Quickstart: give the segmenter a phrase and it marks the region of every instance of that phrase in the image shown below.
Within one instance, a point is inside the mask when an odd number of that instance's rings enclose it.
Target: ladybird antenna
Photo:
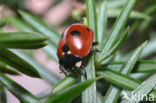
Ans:
[[[86,70],[85,70],[83,65],[82,64],[81,68],[84,72],[83,73],[84,76],[87,81],[87,74]]]

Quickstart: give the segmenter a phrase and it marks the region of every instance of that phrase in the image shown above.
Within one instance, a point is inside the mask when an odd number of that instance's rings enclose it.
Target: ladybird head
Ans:
[[[62,51],[62,56],[59,60],[59,64],[65,68],[68,69],[72,70],[73,68],[78,67],[78,69],[81,65],[81,57],[71,54],[71,52],[67,44],[65,44],[62,49],[63,53]]]
[[[67,71],[72,71],[76,68],[80,68],[82,64],[81,62],[82,58],[71,54],[66,54],[62,56],[59,60],[59,64],[64,67]]]

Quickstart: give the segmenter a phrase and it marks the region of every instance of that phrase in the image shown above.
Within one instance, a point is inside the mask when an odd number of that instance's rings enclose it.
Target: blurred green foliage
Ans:
[[[63,23],[59,24],[59,27],[52,27],[43,22],[40,17],[44,17],[45,13],[37,16],[34,16],[25,5],[24,0],[1,0],[0,5],[6,6],[16,14],[16,16],[7,16],[2,12],[0,12],[0,103],[7,103],[6,96],[6,89],[8,89],[20,102],[25,103],[69,103],[67,102],[76,103],[121,103],[137,103],[136,101],[126,100],[127,99],[121,100],[122,96],[123,96],[122,91],[126,93],[134,92],[136,94],[140,92],[146,95],[152,94],[156,100],[156,54],[156,20],[155,22],[156,14],[156,0],[150,0],[146,1],[138,0],[77,0],[87,9],[82,12],[74,8],[73,15],[69,16]],[[101,51],[91,56],[87,59],[87,64],[85,67],[88,80],[82,75],[81,78],[76,78],[69,75],[61,80],[55,74],[50,72],[40,64],[36,62],[35,58],[27,54],[25,49],[29,50],[40,48],[46,53],[51,60],[58,62],[56,55],[56,49],[60,34],[56,28],[63,27],[76,22],[83,22],[83,17],[87,17],[87,25],[94,30],[94,34],[95,36],[94,41],[98,41],[100,43],[100,47],[96,47]],[[34,95],[12,79],[6,74],[15,75],[20,75],[20,73],[33,77],[42,79],[48,82],[53,87],[51,93],[49,90],[37,95]],[[4,33],[3,28],[8,25],[14,27],[19,32],[10,32]],[[64,0],[55,0],[47,9],[47,11],[57,5],[61,4]],[[145,103],[150,103],[147,101],[142,101]],[[25,50],[14,50],[16,49],[23,49]],[[75,15],[76,10],[79,12]],[[83,96],[80,96],[81,92]]]

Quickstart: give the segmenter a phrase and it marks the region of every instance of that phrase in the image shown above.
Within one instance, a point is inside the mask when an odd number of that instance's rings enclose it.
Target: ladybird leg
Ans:
[[[99,51],[96,47],[94,50],[93,48],[93,52],[101,52],[103,51]]]
[[[85,68],[84,70],[85,75],[84,73],[84,75],[86,80],[87,80],[87,74]]]
[[[60,73],[64,73],[66,77],[67,75],[67,73],[63,70],[62,69]]]
[[[59,68],[61,71],[60,73],[64,73],[67,77],[67,74],[65,70],[63,69],[65,68],[62,68],[61,64]]]
[[[93,49],[89,52],[92,54],[98,52],[102,52],[100,51],[96,48]],[[100,44],[98,43],[100,42],[93,42],[92,45],[92,47]]]
[[[99,42],[93,42],[92,45],[93,46],[99,45]]]
[[[84,69],[84,66],[82,65],[79,67],[82,69]]]
[[[91,49],[89,53],[89,54],[93,54],[93,55],[98,52],[102,52],[100,51],[96,48],[95,49]]]
[[[84,71],[83,74],[84,75],[86,80],[87,80],[87,75],[86,70],[85,70],[83,65],[81,65],[80,69],[82,69]]]
[[[84,74],[86,81],[87,79],[87,73],[85,69],[84,70]]]
[[[62,69],[60,73],[64,73],[66,77],[67,75],[67,73],[63,70]]]
[[[77,67],[75,65],[73,68],[73,72],[78,78],[79,76],[79,72],[77,71]]]

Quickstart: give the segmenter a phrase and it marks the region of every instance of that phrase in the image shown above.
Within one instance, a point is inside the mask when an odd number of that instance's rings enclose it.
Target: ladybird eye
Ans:
[[[72,36],[80,36],[80,32],[76,30],[70,32]]]
[[[91,31],[89,30],[91,29],[87,28],[88,31]]]

